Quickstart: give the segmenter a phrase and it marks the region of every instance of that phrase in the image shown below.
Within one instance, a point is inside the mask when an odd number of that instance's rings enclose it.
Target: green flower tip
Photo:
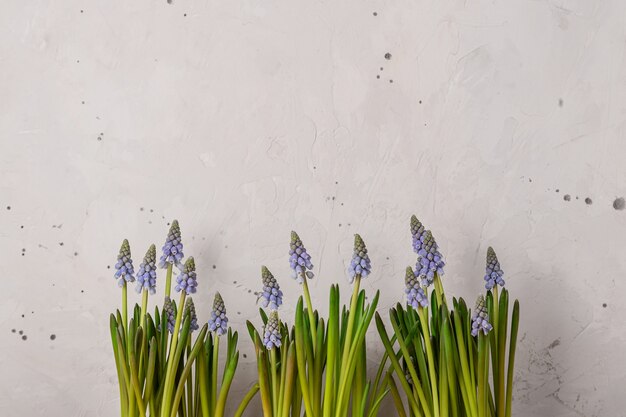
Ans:
[[[220,311],[224,310],[225,305],[222,297],[220,293],[218,292],[216,292],[214,299],[213,308],[214,310],[218,310]]]
[[[416,230],[423,226],[422,225],[422,224],[415,215],[412,215],[411,217],[410,224],[411,230]]]
[[[144,260],[151,260],[154,262],[155,259],[156,261],[156,247],[153,243],[149,248],[145,255]]]
[[[191,271],[195,271],[196,267],[195,266],[195,262],[193,256],[190,256],[186,261],[184,265],[184,271],[187,272]]]
[[[358,252],[365,251],[366,253],[366,248],[365,244],[363,240],[359,234],[355,234],[354,237],[354,251],[358,253]]]
[[[171,222],[170,231],[179,231],[180,229],[178,220],[175,219]]]
[[[405,276],[405,283],[407,283],[416,278],[413,270],[411,266],[407,266]]]
[[[121,245],[120,249],[120,253],[124,253],[129,255],[127,256],[130,256],[130,248],[129,241],[126,239],[124,239]]]
[[[486,259],[488,264],[494,261],[497,261],[497,256],[493,248],[490,245],[487,250],[487,254]]]
[[[264,282],[269,279],[273,278],[273,275],[266,266],[262,266],[261,268],[261,272],[262,278]]]
[[[295,231],[291,231],[291,242],[292,244],[296,244],[297,242],[301,242],[301,240],[298,235]]]

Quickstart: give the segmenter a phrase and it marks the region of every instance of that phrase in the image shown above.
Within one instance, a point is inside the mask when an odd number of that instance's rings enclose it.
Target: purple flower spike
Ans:
[[[363,278],[367,277],[371,271],[371,264],[366,246],[359,234],[355,234],[354,247],[353,255],[348,270],[349,282],[352,283],[357,275]]]
[[[269,305],[270,310],[275,310],[282,305],[282,298],[283,294],[279,287],[278,283],[270,271],[264,266],[262,266],[262,278],[263,286],[262,293],[258,296],[261,301],[261,305],[266,309]]]
[[[167,321],[167,327],[170,334],[173,333],[176,319],[176,313],[172,302],[170,298],[166,296],[165,299],[163,308],[162,312],[162,316],[161,320]]]
[[[427,296],[418,279],[415,275],[411,267],[407,267],[406,271],[405,280],[405,292],[407,299],[407,305],[411,306],[415,309],[428,307],[428,300]]]
[[[445,265],[443,257],[439,251],[435,240],[430,231],[426,231],[423,236],[422,245],[418,253],[419,256],[416,265],[416,275],[421,277],[422,285],[427,286],[432,285],[436,273],[440,276],[444,274],[443,268]]]
[[[183,291],[188,294],[192,294],[196,292],[197,284],[195,265],[194,258],[190,256],[185,263],[182,271],[176,279],[177,284],[174,290],[178,292]]]
[[[141,293],[143,289],[150,292],[150,294],[155,294],[156,290],[156,280],[157,276],[156,271],[156,250],[155,245],[151,245],[146,253],[137,273],[137,284],[136,289],[137,293]]]
[[[159,267],[166,268],[170,265],[175,265],[180,268],[181,266],[181,261],[184,256],[183,251],[183,247],[181,239],[181,234],[179,224],[177,220],[173,220],[164,245],[162,248],[162,255],[159,262]]]
[[[131,253],[129,244],[128,240],[125,239],[122,244],[119,252],[115,266],[116,271],[114,275],[118,282],[119,287],[123,287],[125,283],[133,282],[135,281],[134,272],[133,262],[131,258]]]
[[[199,327],[197,320],[197,317],[195,308],[192,297],[190,297],[186,299],[184,312],[184,317],[187,317],[189,314],[190,322],[190,331],[192,332],[198,329]]]
[[[492,326],[489,321],[489,316],[486,309],[484,297],[481,294],[477,299],[474,313],[472,316],[472,328],[471,332],[472,336],[477,336],[482,331],[485,336],[492,330]]]
[[[425,228],[421,222],[419,221],[415,215],[411,217],[410,227],[412,236],[412,244],[414,252],[418,254],[421,249],[425,231]]]
[[[226,315],[226,311],[224,302],[220,294],[216,293],[214,300],[213,309],[211,313],[211,317],[208,322],[209,330],[215,333],[219,336],[225,334],[228,328],[228,319]]]
[[[483,279],[486,281],[485,288],[488,290],[492,289],[494,286],[499,285],[504,288],[505,282],[503,279],[504,271],[500,269],[500,264],[498,260],[495,252],[492,247],[489,247],[487,251],[486,264],[486,273]]]
[[[291,234],[291,241],[289,254],[290,256],[289,262],[292,270],[292,276],[299,284],[303,283],[305,277],[311,279],[315,276],[312,271],[313,266],[311,262],[311,258],[304,247],[299,237],[296,232],[292,231]]]
[[[263,344],[266,349],[270,350],[281,346],[280,322],[277,311],[272,311],[268,320],[267,324],[264,329]]]

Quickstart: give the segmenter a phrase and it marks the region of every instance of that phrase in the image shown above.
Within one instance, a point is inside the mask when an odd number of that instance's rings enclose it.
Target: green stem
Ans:
[[[356,316],[356,306],[358,301],[358,297],[360,288],[361,275],[356,275],[354,284],[353,289],[353,293],[351,299],[347,328],[344,343],[341,364],[345,366],[347,362],[351,344],[352,338],[352,333],[354,325],[354,321]]]
[[[142,316],[141,322],[144,330],[144,335],[145,335],[147,331],[146,320],[147,309],[148,299],[148,290],[144,288],[142,296],[142,308],[141,312]]]
[[[307,307],[310,325],[312,342],[313,344],[313,351],[316,352],[316,340],[317,336],[316,325],[313,308],[309,291],[308,287],[307,278],[305,274],[303,274],[303,290]]]
[[[270,370],[271,375],[270,376],[271,379],[272,405],[273,416],[279,416],[278,408],[278,392],[277,371],[276,348],[270,350]]]
[[[210,399],[211,409],[212,413],[215,413],[217,402],[217,394],[218,386],[217,388],[218,374],[219,352],[219,342],[220,338],[218,334],[214,332],[214,345],[212,362],[211,366],[212,372],[211,394]]]
[[[172,397],[172,393],[176,371],[175,367],[178,364],[174,364],[179,332],[183,315],[184,305],[186,296],[186,292],[182,290],[180,300],[177,306],[177,315],[174,327],[167,364],[167,370],[166,372],[163,399],[161,411],[161,417],[169,417],[169,415]]]
[[[127,301],[127,284],[125,280],[124,281],[122,289],[122,313],[123,323],[122,323],[124,330],[125,335],[127,338],[128,332],[128,327],[127,323],[128,323]]]
[[[424,336],[424,340],[427,353],[428,365],[431,383],[431,387],[433,398],[434,417],[439,417],[439,405],[438,392],[435,363],[431,341],[429,325],[426,314],[425,315],[426,308],[418,308],[418,312],[422,326]]]
[[[171,283],[173,266],[170,262],[167,267],[166,278],[165,295],[166,297],[170,297],[171,289]]]
[[[255,383],[244,397],[242,400],[233,417],[241,417],[249,403],[259,390],[259,384]]]

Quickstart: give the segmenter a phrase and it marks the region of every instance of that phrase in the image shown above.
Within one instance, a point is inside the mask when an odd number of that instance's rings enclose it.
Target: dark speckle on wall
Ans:
[[[11,210],[11,206],[7,206],[6,208],[7,210]]]
[[[27,340],[27,336],[25,335],[23,335],[22,338],[22,340],[26,341]]]
[[[622,197],[618,197],[620,198],[616,198],[613,203],[613,208],[616,210],[624,210],[624,209],[626,206],[626,202],[624,198]]]
[[[373,16],[377,17],[376,16],[379,14],[377,12],[373,12]]]
[[[563,99],[561,98],[560,97],[558,103],[559,107],[563,107]]]
[[[51,334],[50,336],[50,340],[54,340],[56,339],[56,335],[55,334]]]
[[[585,202],[587,205],[591,205],[593,202],[591,198],[587,197],[586,199],[585,197]]]
[[[554,191],[557,193],[561,192],[560,191],[558,188]]]
[[[392,56],[388,51],[384,56],[386,60],[390,60]]]
[[[565,194],[563,198],[565,201],[569,201],[571,200],[571,196],[569,194]]]
[[[602,306],[604,308],[608,307],[607,306],[607,303],[603,303]]]
[[[16,333],[16,329],[12,329],[11,331],[12,333]]]

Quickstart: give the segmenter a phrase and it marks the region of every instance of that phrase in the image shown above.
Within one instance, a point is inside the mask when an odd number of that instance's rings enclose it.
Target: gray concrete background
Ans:
[[[514,407],[515,416],[626,416],[625,379],[626,210],[625,119],[626,106],[625,5],[619,0],[489,1],[173,1],[7,1],[0,10],[0,245],[3,294],[0,304],[0,416],[114,416],[118,411],[117,386],[107,327],[109,312],[118,306],[120,294],[111,273],[121,239],[129,238],[137,264],[150,243],[162,244],[171,218],[180,219],[186,254],[196,256],[199,280],[198,311],[206,320],[214,291],[222,292],[234,327],[243,332],[245,319],[257,318],[254,293],[259,287],[260,264],[273,270],[286,293],[285,315],[292,313],[299,287],[290,279],[287,258],[289,230],[297,229],[313,257],[318,277],[311,283],[315,303],[324,311],[330,283],[340,282],[347,297],[346,273],[353,233],[360,232],[370,248],[374,274],[364,284],[368,291],[382,290],[382,314],[402,296],[404,267],[414,262],[407,223],[414,212],[435,233],[446,260],[446,292],[472,299],[481,290],[486,247],[496,247],[511,294],[522,302]],[[238,398],[254,378],[252,347],[244,332],[241,338],[242,361],[231,397]],[[380,350],[372,347],[372,368]]]

